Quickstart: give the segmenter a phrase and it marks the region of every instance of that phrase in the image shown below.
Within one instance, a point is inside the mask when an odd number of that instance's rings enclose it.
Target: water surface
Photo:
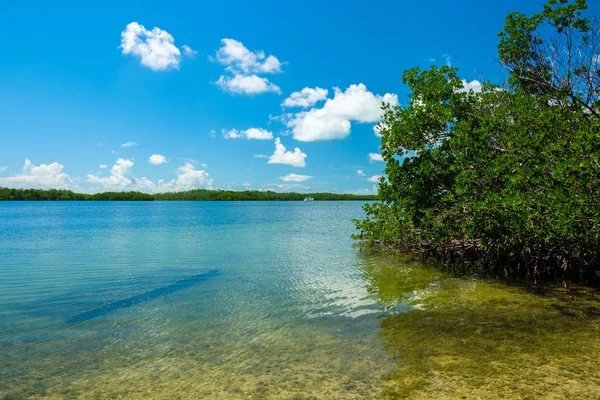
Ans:
[[[362,216],[361,202],[81,202],[1,202],[0,211],[0,398],[291,398],[537,398],[600,398],[598,298],[594,291],[583,289],[536,294],[522,288],[451,276],[389,255],[361,254],[349,237],[354,229],[350,219]]]

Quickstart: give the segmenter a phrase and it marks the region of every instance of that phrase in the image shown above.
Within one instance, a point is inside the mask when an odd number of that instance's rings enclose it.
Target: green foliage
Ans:
[[[106,192],[94,194],[83,194],[65,190],[20,189],[0,188],[0,201],[7,200],[26,200],[81,201],[91,200],[100,201],[151,201],[158,200],[211,201],[301,201],[305,198],[306,194],[290,192],[286,193],[281,193],[269,191],[232,191],[199,189],[182,192],[176,192],[152,194],[137,192]],[[326,201],[345,200],[375,200],[377,196],[367,195],[362,195],[327,193],[313,193],[312,197],[316,200]]]
[[[380,183],[380,202],[366,205],[367,218],[355,223],[361,232],[356,238],[426,258],[431,257],[461,268],[477,268],[497,276],[515,276],[526,279],[565,279],[598,280],[600,268],[600,119],[597,115],[600,78],[589,69],[585,90],[581,91],[581,71],[571,65],[549,67],[540,61],[546,53],[539,32],[544,22],[555,28],[556,36],[561,37],[567,32],[569,43],[588,41],[593,36],[589,21],[580,16],[586,1],[550,0],[542,13],[528,18],[516,12],[508,16],[499,48],[501,62],[510,66],[508,85],[503,89],[486,82],[481,93],[466,92],[455,68],[434,67],[426,71],[415,69],[404,72],[403,80],[413,92],[408,107],[384,107],[384,122],[382,126],[382,155],[386,163],[386,180]],[[578,65],[593,64],[596,54],[589,52],[590,60],[579,60]]]

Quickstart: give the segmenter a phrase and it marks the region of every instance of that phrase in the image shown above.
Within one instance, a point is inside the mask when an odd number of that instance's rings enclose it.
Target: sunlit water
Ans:
[[[600,398],[600,309],[596,292],[586,289],[535,294],[525,289],[452,276],[390,256],[361,254],[350,237],[354,230],[351,219],[363,216],[360,202],[121,202],[2,202],[0,210],[0,398],[326,398],[538,398]]]

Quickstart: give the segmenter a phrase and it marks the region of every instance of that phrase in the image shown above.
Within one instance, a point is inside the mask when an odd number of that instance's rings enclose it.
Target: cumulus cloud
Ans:
[[[357,172],[357,174],[361,176],[365,176],[366,175],[362,169],[358,169]]]
[[[388,125],[383,122],[381,122],[373,126],[374,135],[381,138],[382,136],[382,130],[387,129],[388,129]]]
[[[369,160],[371,163],[379,161],[383,162],[384,161],[381,155],[382,154],[376,153],[369,153]]]
[[[107,167],[107,165],[105,164],[100,164],[98,167],[101,169],[106,169]]]
[[[90,174],[88,176],[88,182],[96,185],[100,185],[105,190],[121,190],[125,189],[133,183],[132,179],[129,177],[130,171],[134,164],[133,161],[121,158],[119,158],[110,170],[110,175],[107,177],[102,177]]]
[[[314,105],[318,102],[327,99],[328,90],[317,87],[313,88],[306,87],[299,92],[294,92],[287,98],[283,101],[282,106],[287,107],[295,107],[297,106],[306,108]]]
[[[286,176],[283,176],[279,178],[285,182],[300,182],[305,181],[313,177],[311,176],[306,175],[294,174],[293,173]]]
[[[482,84],[478,80],[474,80],[470,82],[467,82],[464,78],[462,81],[463,87],[455,92],[459,93],[469,92],[480,93],[482,90]]]
[[[20,188],[51,188],[66,189],[72,187],[76,187],[69,175],[63,172],[64,166],[58,162],[54,162],[50,164],[41,164],[38,166],[34,165],[29,159],[26,159],[21,174],[0,178],[0,186]],[[7,168],[3,167],[1,172]]]
[[[245,130],[230,129],[230,130],[223,129],[222,134],[225,139],[235,139],[240,138],[260,140],[270,140],[274,138],[272,132],[266,130],[261,128],[250,128]]]
[[[370,177],[367,180],[371,182],[375,182],[375,183],[379,182],[379,181],[381,177],[381,175],[374,175]]]
[[[178,168],[179,175],[174,179],[167,181],[162,179],[156,182],[151,181],[145,177],[137,178],[132,173],[133,161],[125,159],[119,158],[110,170],[109,176],[102,177],[97,175],[88,175],[88,182],[94,185],[101,190],[134,190],[153,193],[191,190],[202,187],[210,188],[214,182],[208,178],[209,174],[203,170],[197,170],[190,162],[185,162],[184,165]]]
[[[190,190],[204,186],[207,187],[211,187],[214,182],[212,179],[208,179],[209,175],[205,170],[198,170],[190,163],[186,162],[184,165],[178,168],[179,174],[176,180],[173,180],[163,185],[161,191],[173,191]]]
[[[276,73],[281,72],[281,67],[282,63],[273,55],[266,56],[263,50],[252,51],[245,47],[242,42],[237,41],[233,39],[225,38],[221,40],[222,47],[217,50],[215,57],[210,59],[225,66],[226,74],[220,76],[216,83],[223,91],[234,94],[241,94],[252,95],[270,92],[281,93],[281,89],[266,78],[258,75]]]
[[[382,102],[398,105],[398,98],[396,94],[375,95],[367,89],[363,83],[356,85],[351,85],[344,91],[334,87],[335,92],[334,97],[327,100],[322,108],[314,108],[310,110],[297,113],[287,121],[287,126],[292,129],[294,139],[301,141],[308,141],[341,139],[346,137],[350,134],[351,122],[370,123],[380,121],[382,115],[381,106]]]
[[[189,46],[187,45],[183,45],[182,48],[184,55],[190,58],[195,58],[198,53],[198,51],[194,50]]]
[[[138,143],[134,142],[126,142],[122,144],[121,143],[121,147],[125,148],[128,147],[138,146]]]
[[[242,72],[246,74],[265,73],[276,73],[281,72],[281,63],[274,55],[265,56],[264,51],[260,50],[254,52],[245,47],[242,42],[233,39],[225,38],[221,40],[222,47],[218,49],[215,59],[221,64],[226,66],[228,70]]]
[[[178,69],[182,52],[174,45],[174,37],[166,31],[155,27],[151,30],[147,30],[144,26],[136,22],[131,22],[121,34],[121,45],[122,53],[126,55],[129,54],[138,57],[143,65],[155,71],[161,71],[173,68]]]
[[[236,94],[242,94],[251,95],[264,93],[268,92],[281,93],[281,89],[276,85],[272,83],[266,78],[255,75],[249,75],[235,74],[232,76],[227,76],[223,75],[217,80],[216,84],[224,91]]]
[[[158,165],[162,164],[167,163],[167,160],[165,156],[160,154],[154,154],[150,156],[148,161],[149,163],[154,165]]]
[[[268,163],[271,164],[284,164],[291,165],[297,167],[305,167],[306,165],[305,158],[308,156],[299,149],[300,148],[295,148],[294,152],[287,151],[283,144],[281,144],[280,138],[275,138],[275,149],[274,154],[270,156]]]

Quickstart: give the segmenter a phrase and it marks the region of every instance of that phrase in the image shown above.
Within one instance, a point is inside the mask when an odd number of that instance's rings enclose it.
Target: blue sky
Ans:
[[[544,1],[400,1],[206,2],[85,2],[3,1],[0,5],[0,32],[4,39],[0,72],[0,186],[23,187],[62,187],[80,191],[123,190],[163,191],[205,187],[240,190],[247,188],[305,191],[310,181],[314,191],[373,192],[373,178],[382,172],[384,164],[376,160],[380,142],[373,129],[379,116],[377,107],[382,99],[406,104],[407,89],[401,83],[402,70],[451,62],[467,81],[480,80],[502,81],[506,75],[495,59],[498,37],[507,13],[516,9],[528,13],[539,11]]]

